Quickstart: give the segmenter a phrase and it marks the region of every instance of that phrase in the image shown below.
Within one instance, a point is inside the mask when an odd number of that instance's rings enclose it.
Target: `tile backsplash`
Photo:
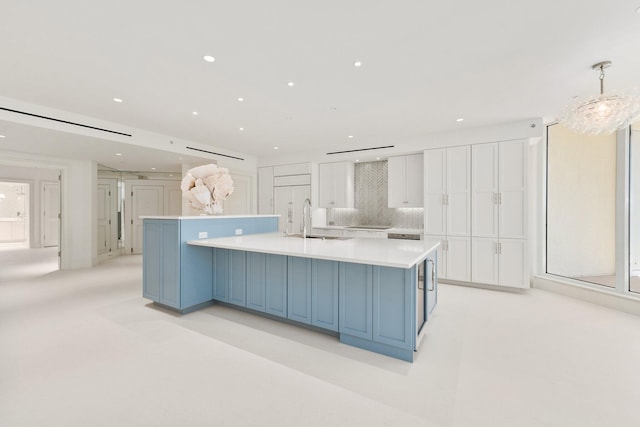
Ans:
[[[359,163],[354,164],[355,180],[355,209],[349,209],[339,208],[327,209],[327,224],[340,226],[363,225],[382,225],[403,228],[419,229],[423,228],[423,208],[387,208],[388,191],[387,187],[388,171],[388,164],[386,160],[373,162]]]

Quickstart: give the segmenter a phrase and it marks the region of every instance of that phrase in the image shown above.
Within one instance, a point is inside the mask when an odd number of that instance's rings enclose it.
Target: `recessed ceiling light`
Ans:
[[[273,148],[274,150],[278,150],[280,148],[278,146],[274,146]]]
[[[243,102],[244,100],[244,98],[240,97],[236,99],[240,102]]]
[[[122,103],[123,101],[122,99],[118,98],[113,98],[113,101],[118,103]]]
[[[360,161],[356,159],[355,162],[359,162]]]
[[[174,175],[173,174],[169,174],[169,177],[173,177]]]
[[[464,118],[460,118],[456,119],[456,122],[460,122],[464,121]]]
[[[239,130],[242,131],[245,129],[242,127],[240,127]]]
[[[355,137],[352,135],[348,135],[349,140],[350,139],[353,139]]]
[[[121,156],[124,154],[120,153],[115,153],[116,156]]]
[[[192,114],[194,115],[198,115],[198,112],[197,111],[193,111]]]
[[[354,67],[360,67],[362,66],[362,62],[360,61],[356,61],[353,63]]]
[[[215,58],[214,57],[209,55],[206,55],[203,57],[204,61],[212,63],[215,62]]]
[[[152,167],[151,170],[156,170],[156,168],[154,167]]]
[[[5,138],[5,135],[0,135],[0,138]]]
[[[376,160],[380,160],[380,157],[377,157]]]
[[[294,82],[289,82],[286,84],[290,87],[293,87],[294,86]]]

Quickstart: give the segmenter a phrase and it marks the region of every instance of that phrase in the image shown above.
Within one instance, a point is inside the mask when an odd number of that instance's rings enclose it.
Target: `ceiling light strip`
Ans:
[[[385,146],[366,148],[349,150],[330,152],[326,153],[327,155],[340,154],[356,152],[366,151],[382,149],[390,148],[394,148],[394,145],[387,145],[389,146]]]
[[[129,137],[133,135],[125,133],[111,130],[97,127],[83,124],[54,118],[35,114],[7,108],[3,107],[0,107],[0,110],[2,110],[10,112],[29,116],[43,119],[57,122],[91,129]]]
[[[206,153],[225,157],[235,159],[244,161],[246,159],[238,157],[224,154],[213,152],[197,148],[187,146],[186,148],[192,150]]]

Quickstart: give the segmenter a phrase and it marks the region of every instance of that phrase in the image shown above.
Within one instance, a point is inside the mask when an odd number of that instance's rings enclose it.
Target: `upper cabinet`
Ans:
[[[423,153],[416,154],[388,157],[388,208],[415,207],[423,207]]]
[[[354,208],[354,167],[353,163],[347,162],[338,162],[336,163],[323,163],[319,165],[319,196],[318,207],[323,208]]]

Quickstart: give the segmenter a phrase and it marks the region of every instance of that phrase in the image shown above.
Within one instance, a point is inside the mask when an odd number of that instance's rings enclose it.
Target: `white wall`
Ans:
[[[41,224],[42,226],[41,209],[41,183],[46,181],[53,182],[58,182],[59,170],[47,168],[19,166],[14,166],[0,163],[0,181],[15,181],[28,182],[30,185],[30,204],[29,225],[30,247],[35,248],[42,247]]]
[[[615,217],[616,135],[592,136],[577,135],[557,124],[549,128],[548,163],[547,248],[547,272],[569,277],[605,275],[615,274]]]

